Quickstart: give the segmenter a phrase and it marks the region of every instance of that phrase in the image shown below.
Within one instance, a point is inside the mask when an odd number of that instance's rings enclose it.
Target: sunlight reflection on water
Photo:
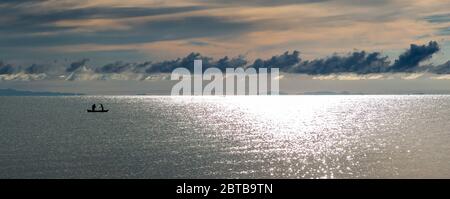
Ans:
[[[449,128],[450,96],[255,96],[213,97],[110,96],[106,97],[84,96],[79,97],[49,98],[0,98],[4,111],[0,113],[3,119],[9,114],[9,119],[1,121],[3,139],[0,144],[0,157],[4,160],[0,165],[0,177],[84,177],[189,178],[383,178],[450,177]],[[85,108],[93,101],[101,101],[109,107],[111,113],[94,115],[85,113]],[[13,113],[14,108],[27,106],[31,103],[43,107],[52,105],[54,109],[31,108],[29,114],[17,116]],[[17,121],[27,121],[29,126],[17,126]]]
[[[182,98],[172,99],[171,103],[178,103],[188,108],[186,114],[198,119],[196,123],[202,129],[208,129],[205,134],[213,139],[221,140],[222,147],[229,153],[247,157],[249,162],[236,162],[237,165],[248,163],[255,169],[244,170],[244,174],[254,177],[262,176],[269,177],[333,178],[338,177],[395,177],[412,171],[398,171],[409,160],[411,150],[416,150],[415,146],[420,146],[422,137],[425,132],[426,126],[421,126],[415,129],[410,129],[410,123],[424,115],[415,115],[416,111],[428,107],[413,105],[417,98],[405,96],[304,96],[298,97],[286,96],[248,97],[191,97],[187,100]],[[417,168],[419,172],[406,175],[414,176],[431,175],[425,169]],[[443,175],[448,175],[449,166],[439,165],[447,172]],[[228,160],[218,160],[218,164],[223,163],[233,164]],[[236,172],[236,178],[243,174],[238,167]],[[406,135],[412,144],[402,142]],[[423,163],[415,162],[414,166],[418,166]]]

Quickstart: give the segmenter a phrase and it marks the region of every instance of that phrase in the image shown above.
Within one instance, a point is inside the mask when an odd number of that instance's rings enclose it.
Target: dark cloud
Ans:
[[[17,70],[18,69],[9,64],[4,64],[1,60],[0,62],[0,74],[12,74],[16,72]]]
[[[394,65],[390,67],[390,70],[394,72],[413,72],[418,67],[421,62],[430,59],[434,53],[439,52],[440,48],[437,42],[433,41],[432,41],[425,45],[419,45],[411,44],[410,48],[405,52],[399,56],[399,58],[395,61]]]
[[[257,59],[251,64],[243,55],[231,58],[227,56],[217,59],[196,53],[191,53],[184,57],[158,62],[129,62],[119,61],[107,64],[100,67],[89,67],[98,74],[124,73],[125,72],[142,74],[163,73],[170,73],[177,68],[186,68],[193,73],[194,67],[194,60],[203,60],[203,70],[213,67],[218,68],[223,71],[227,68],[247,67],[262,68],[279,68],[281,72],[314,75],[322,75],[346,73],[363,74],[392,73],[428,72],[438,74],[450,74],[450,61],[444,64],[437,66],[428,65],[420,67],[420,63],[432,57],[433,54],[439,51],[439,45],[434,40],[425,45],[419,45],[413,44],[391,64],[388,57],[378,52],[374,52],[358,51],[343,55],[334,54],[326,58],[310,60],[302,60],[299,51],[288,52],[278,55],[273,56],[268,59]],[[0,62],[0,74],[12,74],[22,71],[29,74],[46,73],[55,68],[50,69],[47,65],[41,65],[35,64],[25,68],[24,69]],[[86,65],[88,59],[84,59],[72,63],[65,70],[65,72],[75,72],[82,66]]]
[[[145,70],[149,67],[150,67],[152,63],[151,61],[148,61],[146,62],[134,64],[133,70],[132,71],[136,73],[145,73]]]
[[[180,59],[175,59],[177,60],[170,60],[156,63],[151,65],[150,67],[145,70],[147,74],[148,73],[170,73],[175,68],[178,66],[179,66]]]
[[[321,75],[325,74],[340,73],[355,73],[360,74],[377,73],[386,72],[387,68],[389,65],[388,57],[383,57],[380,53],[376,52],[372,53],[368,53],[364,51],[354,52],[346,56],[334,55],[328,58],[322,59],[318,59],[310,61],[305,61],[291,69],[288,69],[289,72],[304,73],[314,75],[320,74]]]
[[[125,71],[130,70],[133,65],[133,64],[121,62],[122,61],[118,61],[118,62],[107,64],[101,67],[96,69],[96,72],[99,73],[121,73]]]
[[[100,73],[118,73],[129,72],[140,73],[144,73],[147,68],[151,66],[151,62],[150,61],[141,63],[131,63],[120,61],[116,61],[118,62],[111,63],[95,69],[95,72]]]
[[[168,73],[172,72],[175,68],[179,68],[181,67],[186,68],[191,71],[193,71],[194,67],[194,60],[202,60],[203,69],[205,69],[212,66],[211,63],[212,58],[203,56],[199,53],[190,53],[190,54],[183,58],[177,58],[177,59],[160,62],[153,64],[145,71],[148,73]]]
[[[289,54],[289,52],[285,52],[284,54],[278,56],[274,56],[270,59],[266,60],[258,59],[256,59],[252,66],[252,67],[257,68],[268,68],[275,67],[280,68],[281,71],[288,71],[293,67],[300,63],[301,60],[299,51],[295,51],[291,53],[293,54]]]
[[[148,73],[168,73],[172,72],[175,68],[179,68],[181,67],[186,68],[193,73],[194,67],[194,60],[202,60],[202,67],[203,71],[209,68],[213,67],[218,68],[223,71],[227,68],[232,68],[243,67],[247,66],[248,61],[241,55],[237,57],[231,58],[226,56],[217,60],[215,60],[211,57],[204,56],[199,53],[191,53],[185,57],[156,63],[151,65],[146,71]]]
[[[26,68],[25,68],[24,72],[28,74],[38,74],[47,72],[49,68],[48,65],[34,64],[32,64],[32,65]]]
[[[291,73],[298,73],[315,75],[320,74],[345,73],[353,73],[362,74],[386,72],[389,66],[388,57],[383,57],[379,52],[369,53],[363,51],[350,53],[350,54],[342,56],[336,54],[330,57],[322,59],[308,60],[303,61],[300,57],[300,52],[294,51],[290,55],[288,51],[281,55],[275,56],[267,60],[257,59],[252,65],[252,67],[259,68],[270,68],[275,67],[280,69],[281,71]]]
[[[231,58],[231,59],[227,56],[224,57],[220,59],[212,64],[213,66],[218,68],[223,71],[225,71],[227,67],[228,68],[233,68],[244,67],[246,66],[248,62],[245,58],[245,57],[241,55],[235,58]]]
[[[121,73],[125,72],[144,73],[168,73],[172,72],[176,68],[186,68],[192,72],[194,68],[194,60],[199,60],[199,59],[203,61],[203,68],[204,70],[210,67],[223,67],[224,69],[233,65],[245,66],[247,62],[241,57],[230,59],[227,57],[220,59],[216,62],[213,62],[213,58],[209,57],[203,56],[199,53],[191,53],[185,57],[153,63],[149,61],[141,63],[134,63],[118,61],[113,63],[107,64],[101,67],[95,69],[95,72],[100,73]]]
[[[424,71],[427,67],[419,67],[420,63],[431,58],[433,54],[439,51],[439,46],[437,42],[432,41],[425,45],[418,45],[412,44],[409,49],[402,53],[396,61],[391,65],[387,56],[383,56],[378,52],[367,53],[366,51],[355,52],[342,56],[336,54],[328,58],[302,61],[299,56],[299,52],[295,51],[291,54],[287,52],[281,55],[272,57],[271,59],[265,60],[257,59],[252,66],[257,68],[264,67],[268,68],[272,67],[276,67],[285,72],[319,75],[342,73],[348,73],[365,74],[374,73],[397,72],[419,72]]]
[[[66,72],[73,72],[77,70],[79,68],[85,65],[86,65],[86,63],[90,60],[88,59],[81,59],[83,60],[76,61],[70,64],[70,65],[66,70]]]

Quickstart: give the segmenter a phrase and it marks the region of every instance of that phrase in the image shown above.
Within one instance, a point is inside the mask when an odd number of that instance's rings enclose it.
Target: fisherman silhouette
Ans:
[[[92,108],[87,110],[87,112],[97,112],[104,113],[109,111],[108,109],[104,109],[104,108],[103,104],[99,104],[99,106],[97,110],[96,111],[97,105],[98,104],[92,104]],[[100,109],[102,110],[99,110]]]

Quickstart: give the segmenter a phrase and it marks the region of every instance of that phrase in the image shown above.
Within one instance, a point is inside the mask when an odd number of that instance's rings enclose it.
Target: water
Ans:
[[[0,178],[450,178],[450,96],[340,96],[194,97],[128,96],[23,97],[0,97]],[[95,102],[104,104],[110,113],[87,113],[86,109]]]

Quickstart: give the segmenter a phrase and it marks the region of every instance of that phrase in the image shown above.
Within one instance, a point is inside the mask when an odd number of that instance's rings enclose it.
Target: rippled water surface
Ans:
[[[0,97],[0,178],[7,178],[450,178],[450,96],[404,96],[297,96],[187,97],[131,96],[32,97]],[[87,113],[86,109],[93,103],[102,103],[111,111],[107,113]]]

